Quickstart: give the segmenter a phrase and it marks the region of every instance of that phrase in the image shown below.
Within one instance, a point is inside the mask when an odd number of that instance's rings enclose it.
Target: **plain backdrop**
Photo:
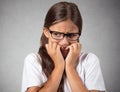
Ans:
[[[24,61],[25,57],[30,53],[35,53],[38,51],[39,47],[39,41],[42,31],[45,16],[50,6],[57,2],[62,1],[60,0],[0,0],[0,92],[21,92],[22,73]],[[120,33],[120,0],[65,0],[67,1],[71,1],[77,4],[81,12],[83,20],[83,30],[80,40],[83,46],[83,47],[82,51],[89,52],[91,52],[95,54],[99,57],[104,78],[107,91],[108,92],[120,92],[120,41],[119,37]]]

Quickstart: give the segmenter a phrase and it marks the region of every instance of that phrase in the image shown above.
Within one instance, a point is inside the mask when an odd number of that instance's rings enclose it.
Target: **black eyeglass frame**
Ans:
[[[57,40],[61,40],[66,36],[68,39],[71,34],[78,34],[79,35],[77,39],[71,40],[73,39],[69,39],[71,41],[75,41],[79,40],[80,34],[81,36],[80,32],[76,33],[66,33],[66,34],[62,32],[53,31],[49,29],[48,30],[50,33],[52,38]],[[55,32],[58,33],[63,34],[63,37],[60,39],[54,38],[52,34]]]

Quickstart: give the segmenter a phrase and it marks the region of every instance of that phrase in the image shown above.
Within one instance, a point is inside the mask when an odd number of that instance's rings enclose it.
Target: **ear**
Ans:
[[[50,34],[48,30],[46,30],[48,29],[44,27],[43,30],[44,35],[48,38],[50,37]]]

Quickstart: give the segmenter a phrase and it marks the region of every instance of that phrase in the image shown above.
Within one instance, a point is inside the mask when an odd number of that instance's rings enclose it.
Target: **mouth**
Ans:
[[[61,47],[60,49],[62,54],[64,58],[64,60],[67,56],[69,52],[69,49],[66,49],[66,47]]]

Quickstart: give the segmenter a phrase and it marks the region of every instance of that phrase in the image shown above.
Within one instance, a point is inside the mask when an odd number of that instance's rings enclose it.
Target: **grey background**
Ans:
[[[0,92],[20,92],[21,88],[21,82],[24,59],[26,55],[33,52],[34,53],[38,51],[39,45],[39,40],[41,35],[44,19],[46,14],[49,7],[55,3],[62,0],[0,0]],[[119,71],[120,63],[120,41],[119,37],[120,33],[120,0],[68,0],[66,1],[71,1],[76,3],[78,5],[82,15],[83,19],[83,32],[80,40],[83,46],[83,51],[88,52],[92,52],[98,56],[99,57],[104,78],[107,91],[110,92],[120,92],[120,69]]]

